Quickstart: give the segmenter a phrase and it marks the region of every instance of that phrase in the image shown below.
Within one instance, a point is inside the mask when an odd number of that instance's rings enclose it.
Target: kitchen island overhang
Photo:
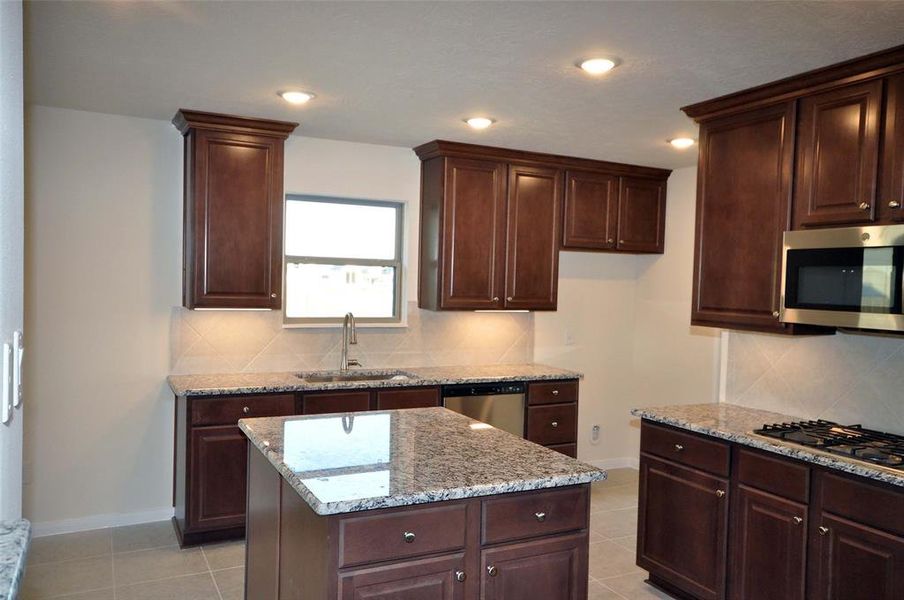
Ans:
[[[383,598],[515,598],[542,590],[544,598],[570,600],[586,597],[590,483],[606,478],[601,470],[443,408],[429,408],[367,413],[249,419],[238,423],[249,440],[246,598],[270,599],[352,598],[363,593],[375,600]]]

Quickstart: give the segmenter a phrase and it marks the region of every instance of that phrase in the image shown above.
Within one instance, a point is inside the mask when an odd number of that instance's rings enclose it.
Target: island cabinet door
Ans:
[[[239,428],[232,426],[223,426],[194,428],[191,433],[191,443],[190,514],[187,529],[217,529],[244,525],[246,494],[246,438]]]
[[[639,500],[637,564],[654,576],[701,600],[716,600],[725,597],[725,578],[728,519],[728,481],[667,461],[659,460],[642,453],[640,464],[640,496]]]
[[[805,596],[805,584],[806,576],[805,563],[807,540],[807,506],[741,485],[736,490],[734,516],[730,586],[732,600],[753,600],[763,598],[781,598],[787,600],[803,600]]]
[[[523,600],[529,598],[549,600],[582,600],[587,598],[588,570],[588,541],[586,533],[572,535],[556,536],[528,542],[495,547],[483,551],[481,557],[481,600]]]
[[[425,559],[409,561],[382,566],[357,569],[340,573],[338,600],[465,600],[465,557],[463,552],[457,554]]]

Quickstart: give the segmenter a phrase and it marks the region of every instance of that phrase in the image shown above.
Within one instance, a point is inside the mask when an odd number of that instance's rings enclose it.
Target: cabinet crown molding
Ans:
[[[899,45],[879,52],[823,67],[771,82],[682,107],[684,113],[698,122],[711,118],[742,110],[747,110],[820,92],[828,88],[851,84],[881,77],[904,70],[904,45]]]
[[[421,161],[442,157],[450,157],[501,160],[516,163],[536,165],[573,170],[600,172],[616,175],[626,175],[654,179],[667,179],[671,173],[670,169],[651,167],[536,152],[442,140],[432,140],[413,149]]]
[[[185,109],[179,109],[172,120],[173,125],[185,136],[193,128],[199,128],[267,136],[285,139],[298,127],[299,123],[253,118]]]

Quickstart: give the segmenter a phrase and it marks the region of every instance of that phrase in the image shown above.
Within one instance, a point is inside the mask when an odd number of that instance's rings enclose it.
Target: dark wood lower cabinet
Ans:
[[[650,572],[650,581],[683,598],[712,600],[727,595],[733,600],[896,600],[904,598],[904,492],[902,488],[717,439],[645,420],[642,424],[637,564]],[[721,445],[732,454],[731,467],[725,478],[712,472],[723,468],[723,461],[707,459]],[[706,454],[693,453],[694,444],[712,449]]]
[[[816,577],[813,583],[814,597],[829,600],[899,600],[904,597],[904,538],[823,512],[814,535],[814,555],[813,560],[817,561]],[[899,511],[904,505],[904,497],[898,503]]]
[[[387,566],[366,568],[346,572],[340,575],[338,599],[345,600],[463,600],[465,588],[462,582],[457,581],[456,573],[464,573],[464,552],[455,555],[408,561]]]
[[[482,551],[481,570],[481,600],[521,600],[529,598],[541,598],[545,600],[582,600],[587,598],[587,554],[588,540],[586,532],[581,534],[496,547]]]
[[[201,427],[193,430],[191,438],[193,479],[192,508],[195,524],[200,527],[219,528],[244,525],[246,493],[246,470],[243,463],[246,457],[247,439],[237,426]]]
[[[730,597],[735,600],[770,600],[774,599],[793,600],[805,600],[807,529],[807,509],[805,505],[745,486],[741,485],[736,488],[732,535],[734,539],[732,543],[730,578]]]
[[[246,599],[253,600],[581,600],[587,599],[589,535],[589,484],[335,515],[318,516],[254,446],[248,451],[248,535],[246,549]],[[534,516],[538,511],[561,517],[539,520]],[[484,537],[487,531],[502,532],[491,539]]]
[[[701,599],[712,600],[725,597],[725,573],[728,532],[728,484],[725,480],[641,453],[640,468],[640,508],[638,526],[637,564],[648,571],[654,572],[663,579]]]

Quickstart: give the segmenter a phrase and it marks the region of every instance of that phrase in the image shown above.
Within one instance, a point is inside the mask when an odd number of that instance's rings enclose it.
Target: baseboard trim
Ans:
[[[95,515],[87,517],[54,521],[32,523],[32,536],[36,538],[40,537],[127,525],[131,525],[159,521],[168,521],[175,515],[172,507],[131,513],[119,513]]]
[[[616,458],[596,460],[586,460],[582,461],[604,470],[610,469],[625,468],[639,469],[639,457],[619,457],[621,458]]]

